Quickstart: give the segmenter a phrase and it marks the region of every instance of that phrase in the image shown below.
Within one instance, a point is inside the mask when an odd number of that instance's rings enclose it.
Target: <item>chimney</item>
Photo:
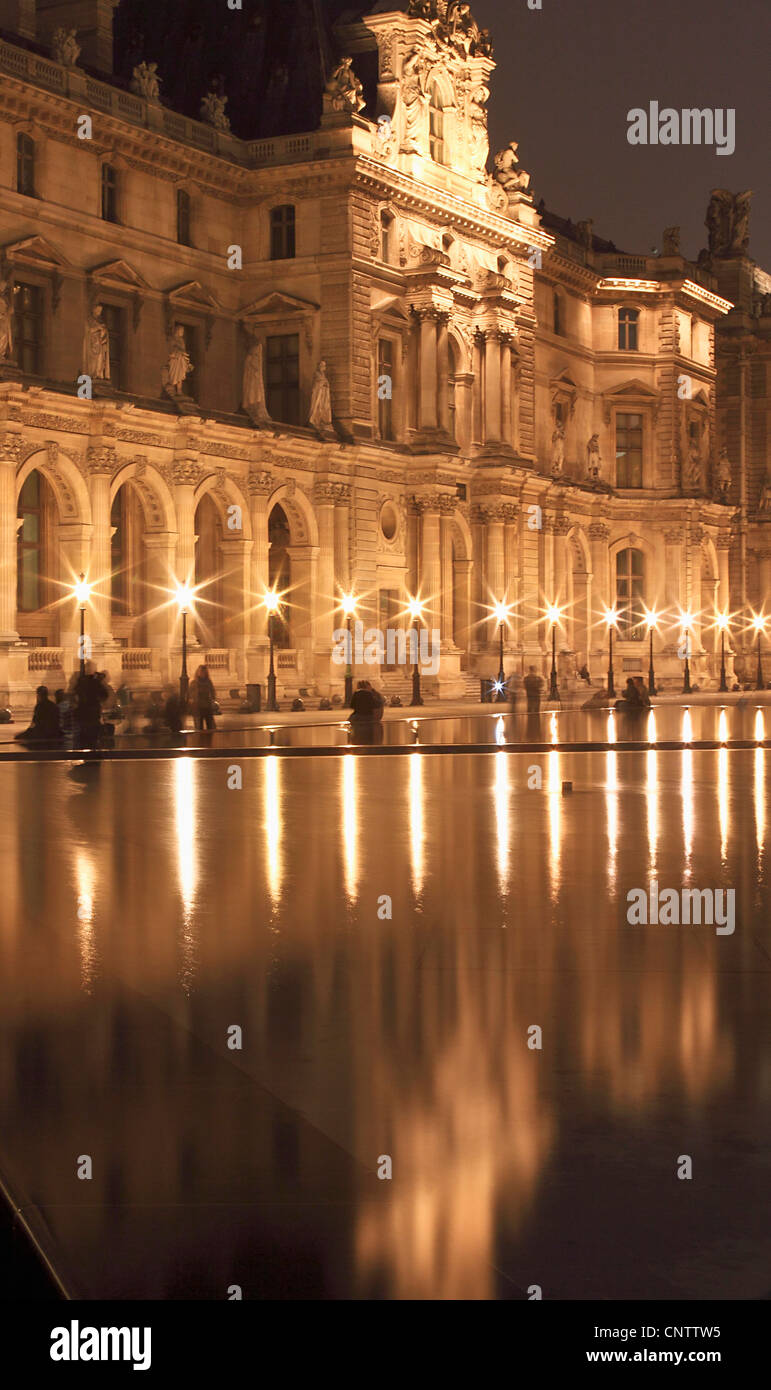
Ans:
[[[55,31],[61,27],[67,30],[76,29],[81,52],[79,62],[109,76],[113,73],[113,37],[112,30],[113,12],[120,0],[37,0],[37,16],[38,40],[49,43]],[[27,0],[0,0],[0,4],[12,3],[23,4]]]

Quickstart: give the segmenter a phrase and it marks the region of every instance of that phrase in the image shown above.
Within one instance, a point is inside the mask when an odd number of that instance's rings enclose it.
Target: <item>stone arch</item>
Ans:
[[[456,354],[458,366],[458,371],[465,374],[472,372],[471,358],[469,348],[465,338],[461,333],[456,326],[451,323],[448,327],[448,337],[454,347]]]
[[[465,561],[473,560],[473,542],[470,527],[463,513],[456,509],[453,515],[453,540],[459,547],[458,559]]]
[[[121,465],[111,479],[110,498],[111,505],[120,488],[130,481],[134,486],[142,506],[146,532],[177,532],[177,523],[175,507],[169,487],[157,468],[140,457]]]
[[[267,506],[267,516],[277,504],[282,507],[289,521],[292,546],[318,546],[319,541],[317,520],[312,505],[302,490],[291,479],[286,483],[281,485],[269,496]]]
[[[92,520],[90,500],[84,478],[73,459],[61,450],[53,440],[45,444],[32,446],[16,474],[16,493],[17,499],[23,485],[30,473],[36,469],[45,477],[55,496],[61,522],[77,522],[83,524],[91,524]]]
[[[223,533],[233,539],[252,540],[252,534],[250,510],[247,499],[237,483],[225,469],[219,469],[208,474],[200,481],[194,492],[194,510],[198,506],[204,496],[209,494],[218,509],[223,527]],[[227,527],[228,509],[232,505],[238,506],[241,510],[242,529],[238,534]]]
[[[576,654],[577,666],[588,665],[592,641],[591,584],[592,580],[591,551],[587,537],[582,526],[575,524],[568,530],[568,541],[570,549],[570,561],[567,578],[569,587],[567,617],[570,647]]]

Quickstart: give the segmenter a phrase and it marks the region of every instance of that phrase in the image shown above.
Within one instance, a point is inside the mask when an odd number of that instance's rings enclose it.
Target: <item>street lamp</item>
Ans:
[[[552,604],[547,607],[545,618],[551,625],[552,649],[552,656],[550,677],[549,700],[559,700],[556,660],[556,630],[561,618],[563,610],[559,605]]]
[[[267,702],[266,707],[269,712],[274,712],[278,710],[276,695],[276,679],[274,663],[274,621],[280,607],[281,600],[274,588],[267,591],[262,601],[268,615],[267,620],[269,643],[269,670],[267,686]]]
[[[684,634],[684,650],[685,658],[684,677],[682,693],[687,694],[691,694],[690,657],[690,635],[694,620],[693,615],[688,611],[680,614],[680,625]]]
[[[726,692],[728,689],[726,676],[725,657],[725,633],[729,626],[730,622],[729,616],[725,613],[718,612],[715,619],[715,625],[720,632],[720,645],[721,657],[720,680],[719,688],[720,692]]]
[[[657,693],[655,684],[654,661],[653,635],[656,630],[659,619],[661,615],[655,610],[646,610],[644,620],[648,629],[649,639],[649,671],[648,675],[649,691],[649,695],[653,697]]]
[[[413,630],[415,634],[414,659],[412,673],[412,694],[411,705],[416,707],[424,704],[421,693],[419,658],[419,636],[418,627],[425,604],[415,596],[408,599],[407,610],[412,618]]]
[[[493,683],[496,703],[505,703],[506,699],[505,687],[506,683],[504,668],[504,625],[508,620],[510,613],[510,606],[501,601],[494,604],[492,611],[498,623],[499,637],[499,666],[497,679]]]
[[[186,713],[189,687],[189,680],[187,668],[187,615],[194,599],[194,592],[188,584],[177,584],[176,599],[182,619],[182,649],[181,668],[179,680],[179,693],[182,716]]]
[[[85,673],[85,613],[92,587],[85,579],[85,574],[81,572],[79,580],[73,587],[74,595],[79,606],[80,616],[79,653],[80,661],[80,673],[82,677]]]
[[[760,690],[764,689],[761,648],[761,637],[765,632],[767,618],[761,614],[753,614],[752,623],[751,624],[757,635],[757,660],[756,689]]]
[[[347,638],[347,657],[345,673],[345,687],[344,698],[346,707],[351,707],[353,696],[353,677],[351,631],[351,621],[356,609],[357,598],[351,593],[342,595],[341,604],[342,610],[346,618]]]
[[[608,629],[609,646],[608,659],[608,673],[607,680],[609,696],[615,697],[616,693],[614,685],[613,658],[613,629],[617,628],[619,615],[615,607],[605,609],[603,617]]]

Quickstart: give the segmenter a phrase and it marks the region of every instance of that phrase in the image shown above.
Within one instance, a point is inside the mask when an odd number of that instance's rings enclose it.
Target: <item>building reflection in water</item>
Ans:
[[[180,935],[180,980],[185,991],[189,992],[195,979],[197,955],[197,933],[195,923],[195,913],[198,881],[197,846],[197,819],[196,788],[197,768],[195,758],[181,757],[174,761],[174,796],[176,843],[179,888],[183,908]]]
[[[357,895],[358,867],[358,827],[357,782],[358,760],[355,754],[347,754],[342,757],[342,822],[344,881],[346,895],[351,906],[355,903]]]
[[[681,751],[681,790],[684,863],[683,868],[683,876],[686,880],[690,880],[693,843],[694,821],[693,750],[686,748]]]
[[[761,746],[754,750],[754,808],[757,850],[758,854],[758,870],[757,877],[759,889],[764,869],[764,853],[766,822],[766,811],[765,796],[766,792],[765,771],[766,752]]]
[[[562,803],[560,753],[552,749],[548,755],[548,769],[549,773],[548,792],[549,838],[549,868],[552,899],[555,903],[559,893],[560,883],[562,828]]]
[[[263,760],[264,794],[265,856],[268,891],[274,911],[278,908],[281,896],[283,872],[281,834],[281,798],[280,793],[281,759],[274,755],[269,755]]]
[[[652,707],[649,711],[647,721],[647,739],[649,743],[654,744],[657,742],[657,738],[656,715],[655,711]]]
[[[721,860],[724,865],[727,859],[728,839],[729,811],[728,773],[729,765],[729,752],[725,746],[718,749],[718,784],[717,788],[718,802],[718,815],[721,845]]]
[[[658,755],[655,749],[648,749],[646,753],[646,802],[649,866],[649,875],[651,879],[656,879],[658,874],[657,859],[659,830],[659,788]]]
[[[495,755],[495,772],[494,793],[496,833],[497,862],[500,896],[505,897],[509,890],[509,863],[511,832],[509,767],[510,755],[505,752],[500,752]]]
[[[718,723],[718,738],[721,743],[726,743],[728,739],[728,727],[727,714],[725,708],[721,708]]]
[[[611,892],[615,891],[619,824],[618,811],[618,773],[617,769],[618,755],[614,750],[605,753],[606,767],[606,779],[605,783],[608,860],[607,872],[608,878],[608,886]],[[611,723],[609,718],[609,737]]]

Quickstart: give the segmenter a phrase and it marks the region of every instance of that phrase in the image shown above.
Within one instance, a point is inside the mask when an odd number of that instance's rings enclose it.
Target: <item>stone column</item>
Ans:
[[[502,337],[501,362],[501,378],[502,439],[505,445],[513,446],[512,391],[512,337],[505,333]]]
[[[477,507],[476,515],[484,524],[484,553],[481,595],[482,616],[486,617],[487,644],[491,645],[497,639],[498,621],[490,610],[493,603],[506,600],[504,542],[504,515],[502,503],[484,502]]]
[[[450,429],[449,412],[449,376],[450,366],[448,326],[449,314],[443,311],[437,318],[438,393],[438,423],[441,430],[448,434]]]
[[[519,568],[519,507],[511,502],[503,505],[504,527],[504,577],[506,601],[513,606],[509,625],[508,646],[518,645],[520,624],[520,606],[521,588]]]
[[[263,651],[268,647],[267,626],[267,614],[262,602],[269,585],[268,499],[275,486],[273,475],[266,471],[250,468],[247,481],[252,539],[249,573],[249,605],[251,609],[249,647],[253,651]]]
[[[591,547],[592,595],[593,612],[589,614],[590,631],[591,635],[587,640],[594,643],[591,649],[595,658],[603,653],[607,640],[607,627],[601,621],[601,616],[604,609],[613,607],[615,596],[610,593],[610,561],[608,547],[610,529],[604,522],[596,522],[589,525],[588,532]]]
[[[60,522],[58,528],[58,542],[61,561],[61,573],[78,576],[81,572],[88,573],[90,560],[91,523]],[[59,625],[60,645],[66,650],[69,663],[65,668],[72,671],[78,662],[77,650],[80,625],[80,613],[75,599],[68,593],[60,607]],[[86,632],[90,636],[87,611]]]
[[[21,440],[19,435],[9,431],[0,435],[0,645],[18,641],[18,633],[15,626],[17,593],[17,526],[16,469],[20,460]]]
[[[179,583],[193,583],[195,572],[195,507],[194,492],[201,476],[201,469],[196,460],[188,457],[177,460],[173,465],[174,494],[178,531],[176,562],[176,578]]]
[[[111,522],[110,477],[116,465],[115,448],[92,445],[87,452],[88,484],[92,518],[92,527],[89,581],[94,585],[89,604],[92,639],[97,646],[111,642]]]
[[[323,680],[328,681],[333,631],[338,625],[337,618],[339,597],[335,589],[335,484],[328,482],[317,482],[314,491],[319,537],[316,596],[316,610],[314,626],[314,649],[317,672]]]
[[[730,575],[729,564],[731,539],[729,531],[719,531],[716,541],[718,562],[719,584],[716,601],[720,611],[727,613],[731,612],[730,589]]]
[[[350,517],[351,489],[349,484],[336,483],[334,487],[335,491],[334,540],[334,576],[337,595],[349,592],[352,579],[350,568]]]
[[[224,628],[224,645],[236,652],[236,667],[239,680],[246,678],[246,654],[250,633],[250,610],[251,602],[249,595],[251,556],[253,542],[247,539],[223,538],[221,546],[223,561],[222,598],[225,617]]]
[[[471,649],[470,615],[471,611],[471,576],[474,560],[460,560],[456,559],[454,567],[455,591],[455,644],[463,652],[470,653]]]
[[[165,602],[165,596],[171,585],[174,568],[177,537],[175,533],[161,532],[157,533],[145,533],[143,540],[146,553],[146,578],[149,597],[149,603],[146,619],[147,643],[157,655],[159,675],[162,681],[174,678],[176,673],[171,669],[171,652],[175,628],[178,617],[176,604]]]
[[[474,374],[469,372],[455,375],[455,423],[456,441],[462,454],[470,451],[472,436],[473,404],[473,396]]]
[[[455,648],[453,632],[454,595],[453,534],[453,522],[454,498],[447,498],[451,506],[443,510],[440,521],[441,561],[441,631],[442,647],[449,646]]]
[[[420,322],[419,387],[418,431],[436,431],[438,424],[437,378],[437,341],[438,311],[432,308],[413,311],[418,314]]]
[[[486,331],[485,341],[485,444],[499,444],[501,440],[502,405],[501,390],[501,335],[497,329]]]
[[[441,627],[441,564],[440,541],[440,500],[438,495],[420,498],[421,508],[420,554],[420,596],[426,604],[423,613],[423,624],[430,631]]]

